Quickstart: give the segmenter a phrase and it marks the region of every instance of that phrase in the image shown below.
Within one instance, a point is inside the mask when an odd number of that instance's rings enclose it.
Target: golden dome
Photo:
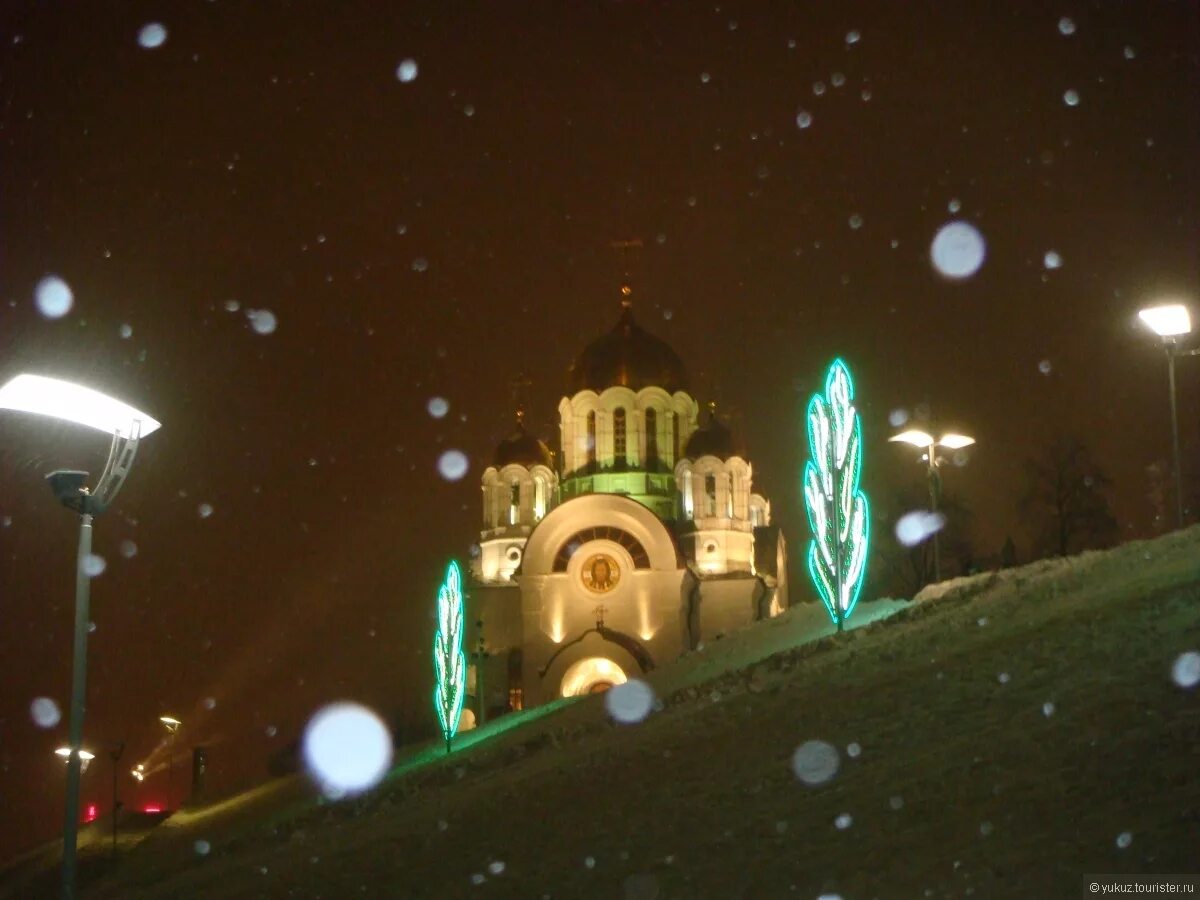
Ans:
[[[568,369],[568,383],[571,394],[587,389],[599,392],[611,386],[620,385],[636,390],[649,386],[659,386],[670,393],[687,388],[688,380],[683,364],[676,353],[664,342],[643,329],[634,321],[631,303],[625,295],[621,316],[613,330],[591,342],[576,359]]]
[[[539,464],[553,469],[553,454],[544,442],[526,432],[522,419],[519,415],[514,431],[497,446],[492,462],[498,469],[513,462],[528,467]]]

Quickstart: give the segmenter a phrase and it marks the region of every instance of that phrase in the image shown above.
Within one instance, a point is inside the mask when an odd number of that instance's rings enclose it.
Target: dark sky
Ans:
[[[0,17],[0,381],[25,370],[83,381],[142,407],[165,423],[144,445],[116,507],[96,522],[96,549],[109,563],[94,581],[87,747],[128,741],[122,765],[166,766],[159,714],[181,717],[180,747],[208,744],[217,788],[254,779],[322,701],[354,697],[398,720],[428,720],[432,595],[442,566],[478,536],[480,471],[512,420],[508,381],[520,369],[532,379],[530,422],[551,428],[571,357],[616,320],[621,267],[609,241],[640,236],[635,310],[642,324],[672,343],[690,368],[695,396],[737,411],[756,477],[798,557],[807,539],[800,489],[804,403],[835,354],[855,370],[867,438],[867,487],[881,498],[923,483],[913,455],[887,442],[889,410],[929,402],[943,424],[979,438],[968,466],[947,472],[947,486],[972,509],[978,555],[995,554],[1007,533],[1029,546],[1016,514],[1021,461],[1059,433],[1078,433],[1116,483],[1115,512],[1128,537],[1155,533],[1145,467],[1169,455],[1165,361],[1133,316],[1149,299],[1197,296],[1198,23],[1195,3],[669,3],[479,4],[190,2],[5,4]],[[98,433],[0,412],[0,857],[55,834],[61,819],[63,767],[52,755],[67,727],[36,728],[28,705],[42,695],[68,707],[75,517],[55,504],[41,477],[54,467],[102,468],[107,443]],[[931,269],[928,248],[953,199],[987,239],[987,260],[974,278],[950,283]],[[1180,410],[1187,475],[1200,480],[1200,359],[1180,361]],[[76,304],[59,320],[40,316],[33,289],[48,272],[70,284]],[[458,483],[439,478],[435,460],[448,446],[465,450],[472,468]],[[166,779],[158,773],[139,789],[121,779],[126,802],[163,801]],[[84,798],[107,805],[107,761],[84,775]],[[139,48],[138,29],[159,20],[169,33],[161,48]],[[271,309],[275,333],[255,334],[245,310]],[[449,400],[450,416],[435,421],[424,408],[432,395]],[[411,56],[420,75],[402,84],[395,67]]]

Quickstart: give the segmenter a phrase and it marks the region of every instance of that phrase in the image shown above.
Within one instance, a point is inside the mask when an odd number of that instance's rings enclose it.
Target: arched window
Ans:
[[[619,407],[614,411],[613,418],[614,460],[617,465],[623,465],[626,461],[626,413],[624,407]]]
[[[510,525],[518,524],[519,518],[520,496],[520,484],[516,481],[512,481],[510,488],[510,498],[508,520]]]
[[[596,415],[595,411],[590,411],[587,416],[586,455],[587,463],[591,466],[595,464],[597,448],[596,447]]]
[[[705,515],[711,517],[716,516],[716,479],[714,474],[709,474],[705,476]]]
[[[545,482],[540,476],[535,478],[534,483],[535,487],[534,502],[534,520],[539,521],[545,515],[546,509]]]
[[[646,446],[646,460],[648,468],[652,468],[658,461],[657,432],[657,413],[655,409],[649,407],[645,412]]]
[[[725,500],[725,518],[732,518],[733,514],[733,502],[736,480],[736,476],[731,472],[727,477],[728,488]]]
[[[678,412],[672,413],[672,447],[673,451],[672,460],[673,465],[680,459],[680,444],[681,440],[680,429],[680,418]]]
[[[585,544],[594,540],[606,540],[615,542],[624,548],[631,556],[635,569],[650,569],[650,563],[648,554],[641,543],[629,533],[617,528],[608,526],[597,526],[577,532],[565,540],[560,546],[552,566],[552,572],[565,572],[572,556]]]

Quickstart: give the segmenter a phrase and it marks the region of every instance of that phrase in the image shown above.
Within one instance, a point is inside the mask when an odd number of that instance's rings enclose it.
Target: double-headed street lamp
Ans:
[[[918,430],[907,430],[888,439],[892,442],[903,442],[926,450],[922,460],[927,462],[928,481],[932,513],[937,513],[941,491],[941,478],[937,467],[944,461],[937,458],[937,448],[941,447],[951,450],[958,450],[974,444],[976,439],[965,435],[954,433],[947,433],[936,439],[928,433]],[[933,535],[934,581],[940,581],[940,555],[939,534],[936,530]]]
[[[1143,323],[1162,338],[1168,361],[1169,395],[1171,418],[1174,482],[1177,512],[1177,527],[1182,528],[1184,524],[1182,480],[1176,397],[1175,360],[1177,356],[1187,356],[1200,355],[1200,348],[1180,352],[1177,347],[1179,337],[1190,333],[1192,329],[1188,308],[1181,304],[1165,304],[1140,310],[1138,314]]]
[[[85,771],[90,761],[95,758],[91,752],[81,749],[78,752],[81,771]],[[64,762],[70,764],[72,753],[71,747],[62,747],[55,750],[55,754],[61,758]]]
[[[160,716],[159,720],[167,730],[169,734],[169,758],[167,808],[168,813],[172,810],[173,787],[173,757],[175,742],[175,737],[181,725],[181,721],[171,716]]]
[[[21,374],[0,387],[0,408],[45,415],[97,429],[113,437],[107,463],[93,493],[85,484],[88,472],[61,470],[50,473],[46,478],[57,499],[80,516],[80,532],[76,565],[76,588],[71,703],[70,712],[66,803],[63,829],[62,898],[74,899],[80,783],[83,760],[80,749],[86,693],[86,668],[90,594],[89,560],[91,556],[92,518],[105,511],[115,498],[131,468],[140,439],[159,429],[160,423],[148,415],[116,399],[77,384],[37,375]]]

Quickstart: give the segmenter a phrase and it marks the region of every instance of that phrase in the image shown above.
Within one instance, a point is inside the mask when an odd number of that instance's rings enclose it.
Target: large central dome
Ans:
[[[688,384],[687,374],[679,357],[666,343],[644,330],[634,320],[631,306],[626,300],[621,316],[613,330],[591,342],[576,359],[568,370],[569,391],[573,394],[588,388],[597,392],[616,385],[626,386],[635,391],[647,386],[659,386],[670,393],[686,389]]]

